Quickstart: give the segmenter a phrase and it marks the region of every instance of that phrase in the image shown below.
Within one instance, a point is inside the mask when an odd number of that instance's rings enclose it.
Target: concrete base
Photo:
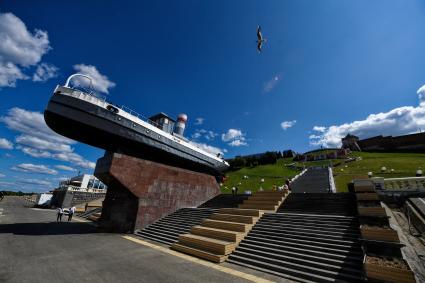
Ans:
[[[214,176],[187,170],[116,153],[107,153],[96,162],[95,176],[109,186],[103,207],[101,225],[111,231],[124,232],[134,232],[181,208],[188,207],[196,207],[220,193],[220,189]]]

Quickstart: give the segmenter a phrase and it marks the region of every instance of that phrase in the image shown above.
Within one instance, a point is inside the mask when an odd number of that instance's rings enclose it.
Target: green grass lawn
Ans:
[[[363,159],[361,160],[341,165],[334,168],[335,182],[338,191],[342,192],[347,191],[347,184],[352,181],[353,178],[357,176],[365,176],[368,172],[372,172],[374,177],[396,178],[399,177],[408,177],[415,176],[417,169],[425,170],[425,154],[413,153],[377,153],[357,152],[353,152],[351,156],[360,157]],[[381,172],[382,166],[387,168],[386,174]],[[394,172],[390,171],[394,168]]]
[[[417,168],[425,171],[425,154],[413,153],[377,153],[353,152],[350,156],[357,157],[361,157],[362,160],[340,165],[334,168],[334,175],[337,191],[342,192],[347,191],[347,185],[355,176],[366,176],[368,172],[373,172],[373,176],[380,177],[390,178],[415,176]],[[243,168],[239,170],[226,173],[228,177],[226,181],[221,188],[223,193],[231,193],[231,189],[234,185],[239,187],[238,193],[242,193],[246,190],[256,191],[261,187],[265,190],[270,190],[275,185],[282,186],[286,179],[294,176],[300,172],[299,170],[291,169],[284,165],[294,163],[300,167],[329,165],[329,160],[322,161],[302,162],[293,162],[291,158],[279,159],[276,164],[265,165],[257,166],[253,168]],[[381,173],[381,169],[384,165],[387,169],[387,173]],[[334,165],[343,160],[331,160]],[[264,183],[259,182],[264,177]],[[242,178],[246,175],[248,179]],[[390,171],[394,168],[394,172]]]
[[[274,185],[282,186],[287,178],[297,175],[300,171],[288,168],[285,164],[293,163],[291,158],[285,158],[283,159],[279,159],[276,164],[261,165],[251,168],[243,168],[239,170],[226,173],[227,179],[221,188],[223,193],[231,193],[231,187],[236,186],[239,188],[238,193],[243,193],[246,189],[255,192],[261,187],[265,190],[271,190]],[[264,183],[259,182],[264,178]],[[244,179],[244,176],[248,176],[248,179]]]

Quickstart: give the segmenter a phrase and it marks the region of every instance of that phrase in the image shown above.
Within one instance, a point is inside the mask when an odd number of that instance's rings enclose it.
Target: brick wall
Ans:
[[[188,207],[196,207],[217,195],[221,192],[214,176],[187,170],[137,158],[115,153],[116,154],[110,154],[98,160],[96,167],[95,174],[100,180],[108,185],[108,194],[103,205],[107,206],[114,192],[128,190],[137,200],[137,210],[136,215],[132,216],[127,214],[121,216],[122,221],[133,221],[133,230],[141,229],[161,218],[181,208]],[[105,220],[106,225],[117,225],[117,217],[113,223],[108,221],[114,217],[111,207],[104,207],[109,218]],[[127,223],[124,227],[129,227],[131,223]],[[120,203],[115,203],[113,207],[115,208]]]

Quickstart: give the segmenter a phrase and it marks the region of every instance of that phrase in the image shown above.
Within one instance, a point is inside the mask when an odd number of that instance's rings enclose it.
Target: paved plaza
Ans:
[[[0,282],[231,282],[274,281],[284,282],[283,279],[229,264],[215,265],[219,268],[212,268],[207,264],[199,264],[199,260],[192,260],[165,252],[168,249],[163,246],[154,247],[126,239],[124,234],[117,234],[99,233],[93,224],[76,218],[71,222],[56,223],[56,212],[52,210],[38,209],[28,207],[23,199],[18,197],[6,197],[0,204]]]

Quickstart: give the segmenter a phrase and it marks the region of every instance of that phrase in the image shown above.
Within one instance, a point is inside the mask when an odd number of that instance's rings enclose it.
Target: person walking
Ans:
[[[60,222],[58,221],[62,222],[63,208],[61,207],[60,206],[57,210],[57,222]]]
[[[77,209],[75,207],[71,207],[70,209],[69,207],[68,220],[69,221],[73,220],[72,219],[73,214],[75,213],[75,209]]]

